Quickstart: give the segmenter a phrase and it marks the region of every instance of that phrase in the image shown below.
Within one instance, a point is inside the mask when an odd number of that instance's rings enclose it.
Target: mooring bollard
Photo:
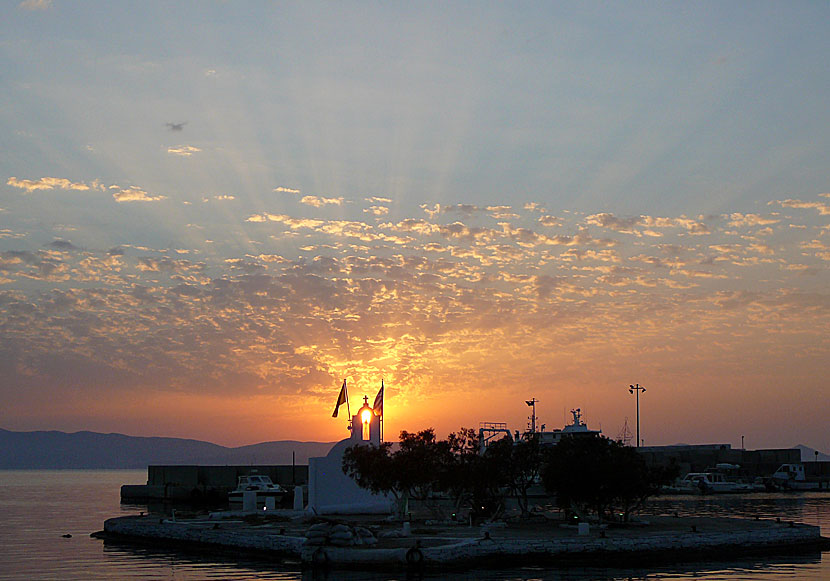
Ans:
[[[257,507],[257,495],[256,491],[243,491],[243,502],[242,511],[255,511]]]
[[[268,497],[266,497],[265,502],[265,509],[266,511],[275,510],[276,508],[276,498],[272,496]]]

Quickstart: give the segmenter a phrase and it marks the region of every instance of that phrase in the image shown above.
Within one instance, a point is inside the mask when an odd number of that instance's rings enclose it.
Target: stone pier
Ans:
[[[408,536],[393,528],[401,526],[387,521],[370,524],[364,516],[361,524],[377,532],[377,542],[371,545],[337,546],[330,544],[307,544],[305,535],[312,522],[300,513],[288,513],[281,519],[273,522],[263,518],[198,518],[174,521],[151,516],[114,518],[105,521],[104,530],[108,537],[221,548],[240,551],[252,551],[268,558],[300,560],[304,565],[360,569],[392,569],[415,566],[430,568],[480,566],[492,563],[504,566],[510,563],[581,561],[595,562],[597,558],[616,561],[659,559],[669,555],[681,560],[710,559],[719,554],[731,557],[738,553],[779,551],[797,548],[827,549],[829,541],[820,536],[819,527],[795,523],[766,520],[655,517],[647,525],[623,528],[593,529],[586,535],[552,522],[525,523],[487,529],[455,525],[413,525]]]

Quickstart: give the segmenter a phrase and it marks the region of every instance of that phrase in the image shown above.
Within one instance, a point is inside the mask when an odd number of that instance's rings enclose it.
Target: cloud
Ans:
[[[48,245],[52,248],[63,251],[77,250],[79,249],[75,245],[68,241],[59,239],[52,242]]]
[[[441,209],[440,204],[435,203],[430,209],[430,206],[426,204],[421,204],[420,207],[430,218],[430,219],[434,219],[436,215],[440,213]]]
[[[214,199],[220,201],[228,201],[235,200],[235,196],[231,195],[218,195],[214,196]]]
[[[301,190],[280,186],[273,190],[274,192],[278,192],[295,194],[299,194]]]
[[[728,219],[760,227],[777,215],[730,214],[712,219],[712,239],[689,237],[689,231],[706,230],[709,218],[593,215],[589,224],[582,214],[525,209],[494,226],[493,214],[515,214],[510,208],[431,204],[413,218],[377,221],[371,209],[353,208],[358,220],[327,220],[258,211],[242,226],[254,244],[237,255],[222,252],[220,238],[202,262],[121,241],[98,243],[104,249],[69,252],[59,240],[35,251],[0,253],[0,317],[4,322],[4,347],[0,347],[0,368],[25,393],[36,376],[53,385],[89,385],[90,390],[130,392],[177,393],[198,403],[209,393],[244,400],[251,394],[267,392],[291,405],[298,400],[322,407],[336,378],[355,377],[356,382],[395,378],[401,399],[436,389],[468,389],[490,375],[504,378],[498,383],[542,380],[553,364],[576,384],[589,382],[599,360],[603,368],[622,369],[632,361],[684,375],[701,365],[735,365],[741,355],[779,360],[781,355],[827,361],[823,334],[830,313],[825,282],[830,231],[776,229],[768,238],[736,236],[723,231]],[[817,295],[802,302],[779,295],[800,281],[813,285]],[[388,202],[366,197],[363,205],[384,208]],[[214,236],[214,224],[205,222],[205,236]],[[182,239],[174,238],[167,246],[178,247]],[[629,237],[614,228],[640,233]],[[228,232],[239,225],[226,221]],[[6,344],[15,354],[3,355]]]
[[[324,221],[311,219],[300,218],[296,218],[283,214],[279,214],[264,213],[264,214],[251,216],[245,221],[252,222],[269,222],[267,221],[283,223],[293,229],[297,229],[304,228],[315,229],[324,223]]]
[[[768,217],[764,217],[757,214],[743,214],[735,212],[728,216],[729,220],[728,224],[732,227],[750,227],[773,224],[780,222],[780,219]]]
[[[396,224],[382,224],[381,228],[388,228],[394,231],[410,232],[419,234],[420,235],[430,235],[438,232],[439,227],[425,220],[409,218],[399,222]]]
[[[640,216],[628,218],[619,218],[609,213],[600,213],[587,216],[585,220],[587,224],[594,225],[613,230],[621,233],[638,234],[638,230],[635,230],[635,226],[644,225],[645,223],[644,217]]]
[[[330,220],[322,220],[303,218],[294,218],[287,215],[279,214],[264,213],[264,214],[251,216],[245,221],[254,223],[273,222],[282,223],[293,231],[305,229],[333,236],[355,237],[368,242],[388,238],[382,235],[373,233],[373,226],[360,221]]]
[[[389,214],[389,207],[383,206],[374,205],[363,210],[364,213],[368,213],[377,216],[383,216]]]
[[[552,227],[555,226],[561,226],[564,222],[564,220],[555,216],[549,215],[543,215],[539,217],[538,222],[544,226]]]
[[[437,203],[431,208],[427,205],[421,205],[421,207],[432,219],[439,214],[461,214],[465,216],[470,216],[480,213],[490,213],[494,219],[518,218],[519,216],[513,212],[511,206],[491,206],[481,207],[471,204],[456,204],[444,205]]]
[[[51,8],[52,4],[52,0],[23,0],[18,6],[19,9],[33,11],[43,11]]]
[[[186,146],[169,147],[167,151],[171,154],[180,156],[189,157],[194,154],[202,151],[200,148],[192,146],[184,145]]]
[[[748,245],[748,250],[755,252],[759,254],[774,256],[775,252],[773,248],[764,244],[756,243]]]
[[[18,239],[26,237],[26,233],[15,232],[9,229],[0,229],[0,239],[6,238],[9,239]]]
[[[90,186],[84,183],[74,183],[69,180],[64,178],[46,177],[36,180],[17,179],[16,177],[10,177],[7,182],[8,185],[22,189],[24,189],[29,193],[36,190],[46,190],[59,189],[85,191],[90,190]],[[92,185],[97,186],[97,184]]]
[[[391,204],[392,200],[389,198],[373,196],[374,197],[370,197],[364,198],[364,201],[368,202],[372,204]]]
[[[807,250],[815,250],[814,255],[824,261],[830,261],[830,245],[816,239],[808,242],[803,242],[800,247]]]
[[[202,263],[195,263],[191,261],[183,259],[173,259],[165,256],[160,258],[146,257],[139,257],[135,266],[137,270],[145,272],[170,272],[180,274],[185,274],[194,272],[198,273],[206,270],[206,265]]]
[[[519,218],[519,215],[513,212],[511,206],[488,206],[484,209],[495,219],[515,219]]]
[[[822,215],[830,215],[830,204],[818,202],[810,202],[794,199],[785,200],[770,202],[770,204],[778,204],[784,207],[803,209],[815,209]],[[824,193],[822,196],[826,196]]]
[[[334,198],[330,198],[307,195],[300,200],[300,203],[318,208],[328,205],[334,205],[339,206],[343,204],[344,198],[342,197]]]
[[[701,219],[695,220],[682,216],[678,218],[669,218],[646,216],[640,216],[625,218],[620,218],[608,213],[598,213],[587,216],[585,220],[587,224],[594,225],[623,233],[641,236],[661,237],[661,233],[650,230],[638,230],[637,227],[646,228],[673,228],[678,227],[686,229],[687,233],[693,235],[702,235],[712,233]]]
[[[115,201],[120,203],[127,202],[154,202],[166,199],[166,196],[160,195],[152,196],[145,191],[135,187],[124,189],[122,189],[112,194]]]

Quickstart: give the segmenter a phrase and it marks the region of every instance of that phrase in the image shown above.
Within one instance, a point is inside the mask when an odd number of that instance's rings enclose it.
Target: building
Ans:
[[[364,395],[364,405],[352,418],[349,426],[350,436],[336,444],[325,457],[309,458],[308,474],[309,480],[307,511],[316,514],[387,514],[393,511],[393,501],[385,495],[377,495],[359,487],[354,480],[345,474],[342,469],[343,456],[346,449],[355,445],[381,445],[381,419],[368,404],[368,398]]]

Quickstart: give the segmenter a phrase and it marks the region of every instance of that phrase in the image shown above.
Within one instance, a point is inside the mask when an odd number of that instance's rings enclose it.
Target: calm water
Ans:
[[[146,482],[146,471],[0,471],[0,579],[154,579],[177,580],[203,579],[360,580],[401,579],[405,576],[333,572],[327,575],[302,571],[297,567],[273,562],[207,553],[106,543],[89,537],[90,533],[101,529],[104,520],[114,516],[139,513],[144,508],[119,505],[120,484]],[[562,568],[515,568],[507,570],[476,570],[460,574],[430,575],[427,579],[515,581],[545,580],[630,579],[764,580],[797,579],[830,579],[830,552],[802,555],[772,556],[732,561],[702,562],[639,569],[633,568],[574,567]],[[653,513],[777,517],[821,526],[824,536],[830,536],[830,496],[826,492],[786,495],[757,495],[722,497],[668,497],[653,501],[648,510]]]

